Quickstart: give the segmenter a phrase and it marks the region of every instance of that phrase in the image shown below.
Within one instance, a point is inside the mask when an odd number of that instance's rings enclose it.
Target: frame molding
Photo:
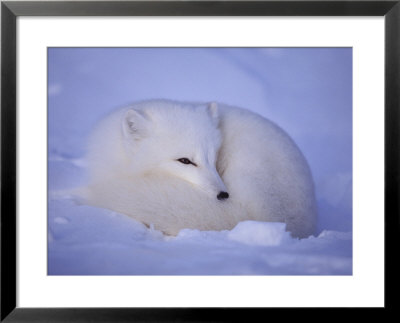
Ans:
[[[17,292],[16,279],[16,175],[16,43],[16,20],[18,16],[385,16],[385,22],[385,308],[374,311],[376,318],[382,320],[382,310],[395,310],[397,305],[394,295],[398,294],[399,280],[395,255],[399,255],[398,240],[400,229],[399,207],[400,203],[399,183],[400,179],[399,165],[400,161],[399,138],[400,96],[400,0],[362,0],[344,1],[326,0],[300,1],[257,0],[259,1],[42,1],[1,1],[1,8],[1,246],[1,322],[85,322],[89,321],[110,322],[124,322],[139,321],[157,322],[208,321],[219,322],[226,321],[230,322],[248,320],[253,316],[265,314],[267,310],[281,312],[282,318],[288,314],[287,309],[201,308],[194,309],[184,308],[21,308],[16,307]],[[369,309],[366,314],[372,319],[371,313]],[[301,310],[307,313],[305,317],[310,317],[309,311]],[[333,310],[327,309],[332,316]]]
[[[389,0],[357,0],[353,1],[325,0],[304,1],[298,0],[253,0],[247,1],[235,0],[203,1],[199,0],[189,1],[167,1],[163,0],[147,1],[104,1],[22,1],[4,1],[16,16],[182,16],[297,16],[384,16],[397,1]]]

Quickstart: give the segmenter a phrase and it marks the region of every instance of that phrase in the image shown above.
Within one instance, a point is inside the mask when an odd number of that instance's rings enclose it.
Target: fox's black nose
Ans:
[[[217,195],[217,199],[220,200],[227,199],[229,196],[230,195],[226,192],[222,192],[222,191]]]

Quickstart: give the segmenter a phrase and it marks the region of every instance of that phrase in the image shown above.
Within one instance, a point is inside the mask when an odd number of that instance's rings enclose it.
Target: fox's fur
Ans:
[[[316,210],[313,183],[310,170],[301,152],[285,132],[268,120],[247,110],[215,103],[203,104],[159,100],[142,102],[116,111],[102,120],[91,135],[88,147],[89,184],[81,193],[87,204],[103,207],[128,215],[167,234],[175,235],[183,228],[206,230],[230,230],[239,222],[246,220],[285,222],[288,230],[296,237],[306,237],[314,233],[316,221]],[[227,192],[230,197],[221,199],[216,198],[220,192]],[[190,164],[181,163],[182,158],[189,160]]]

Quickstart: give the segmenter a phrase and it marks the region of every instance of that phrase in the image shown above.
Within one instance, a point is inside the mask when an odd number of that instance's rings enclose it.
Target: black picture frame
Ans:
[[[396,311],[398,287],[397,260],[399,254],[398,241],[400,224],[399,213],[399,146],[400,70],[400,0],[390,1],[385,0],[375,1],[263,1],[85,1],[2,1],[1,6],[1,322],[133,322],[201,322],[205,321],[222,322],[243,321],[242,316],[248,317],[245,321],[262,320],[266,319],[266,311],[276,311],[282,320],[287,314],[288,308],[275,309],[267,308],[101,308],[20,308],[16,306],[17,293],[16,278],[16,234],[17,208],[16,192],[17,186],[16,157],[16,43],[17,39],[16,20],[18,16],[384,16],[385,22],[385,260],[385,308],[368,311],[368,317],[374,319],[373,315],[382,320],[382,311]],[[305,318],[310,317],[307,309],[289,309],[298,311]],[[331,318],[335,315],[333,309],[327,309]]]

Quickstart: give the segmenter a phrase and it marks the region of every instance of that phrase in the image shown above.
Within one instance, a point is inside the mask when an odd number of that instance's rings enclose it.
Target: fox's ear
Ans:
[[[208,104],[207,109],[212,118],[215,120],[216,125],[218,125],[219,121],[219,117],[218,106],[216,102],[212,102]]]
[[[140,111],[134,109],[130,109],[125,112],[122,122],[122,130],[125,137],[132,138],[138,140],[144,137],[146,133],[147,125],[149,121],[144,114]]]

